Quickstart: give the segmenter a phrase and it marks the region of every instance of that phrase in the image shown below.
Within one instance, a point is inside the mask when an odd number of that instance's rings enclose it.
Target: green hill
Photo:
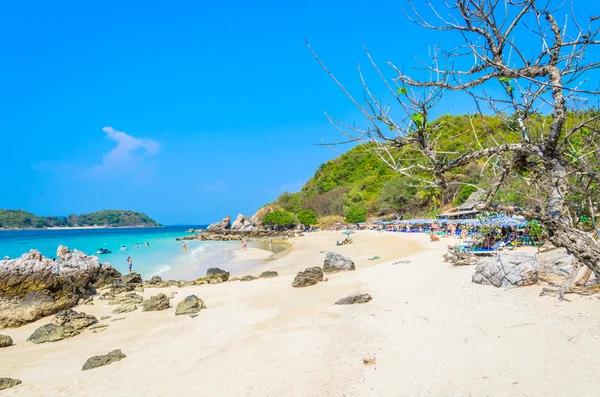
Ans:
[[[105,210],[87,214],[82,214],[78,215],[74,214],[65,217],[57,216],[37,216],[31,213],[21,210],[12,210],[0,209],[0,228],[13,229],[41,228],[52,227],[77,227],[94,226],[117,227],[155,227],[160,225],[145,214],[139,212],[123,210]]]
[[[391,158],[386,163],[369,144],[356,146],[340,156],[321,165],[310,180],[296,193],[285,192],[272,203],[292,213],[297,213],[302,209],[309,209],[314,211],[318,217],[335,216],[346,216],[351,209],[356,207],[366,209],[369,216],[426,216],[439,211],[445,206],[458,205],[465,201],[476,188],[469,185],[454,183],[444,191],[434,188],[426,187],[402,175],[390,166],[392,159],[402,166],[425,161],[421,154],[411,149],[390,151]],[[476,138],[484,148],[495,141],[516,142],[519,138],[516,126],[510,125],[496,117],[486,116],[483,121],[480,116],[450,116],[446,115],[431,123],[440,127],[437,132],[441,147],[450,160],[457,153],[472,145]],[[482,163],[455,170],[450,177],[451,181],[476,185],[486,188],[486,176],[480,174]],[[473,129],[480,135],[474,138]]]

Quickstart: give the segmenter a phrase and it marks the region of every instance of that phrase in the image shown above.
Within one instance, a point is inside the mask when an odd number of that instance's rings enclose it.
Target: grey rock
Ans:
[[[22,383],[21,380],[9,378],[3,377],[5,378],[0,378],[0,390],[11,388],[18,385]]]
[[[278,276],[278,273],[275,271],[265,271],[259,275],[259,278],[273,278]]]
[[[147,284],[152,285],[157,285],[161,283],[162,283],[162,278],[158,276],[152,276],[150,280],[147,281]]]
[[[324,263],[323,270],[324,273],[330,273],[342,271],[351,271],[355,269],[354,261],[340,254],[332,252],[327,252]]]
[[[100,320],[104,320],[109,319],[113,316],[108,315],[110,316],[102,316],[101,315]]]
[[[206,309],[206,306],[203,301],[194,295],[188,296],[182,301],[177,305],[175,315],[180,315],[193,314],[197,313],[202,309]]]
[[[64,310],[57,314],[50,324],[47,324],[36,329],[32,335],[26,340],[37,344],[49,342],[54,342],[80,334],[85,328],[98,322],[94,316],[83,313],[78,313],[72,310]]]
[[[86,299],[95,293],[95,287],[102,284],[104,280],[116,271],[107,265],[100,265],[99,259],[95,256],[89,256],[78,250],[71,251],[66,247],[60,246],[57,251],[57,260],[43,257],[39,251],[32,250],[18,258],[0,261],[0,328],[17,327],[74,306],[81,299]]]
[[[344,298],[339,299],[335,304],[338,305],[344,305],[359,304],[366,303],[372,300],[372,297],[368,294],[363,294],[357,293]]]
[[[124,295],[116,296],[111,299],[108,303],[110,305],[119,305],[134,304],[138,304],[142,302],[143,301],[143,297],[142,296],[135,293],[136,292],[132,292]]]
[[[163,293],[153,296],[149,299],[142,302],[142,312],[155,311],[160,311],[165,310],[169,308],[169,298],[164,294]]]
[[[246,282],[247,281],[252,281],[257,279],[257,277],[251,275],[247,275],[240,278],[240,281]]]
[[[92,369],[111,364],[111,363],[120,361],[122,359],[127,357],[120,349],[116,349],[105,355],[94,356],[89,358],[85,363],[82,368],[83,371]]]
[[[208,226],[207,230],[212,231],[222,231],[227,230],[231,228],[231,222],[230,224],[231,219],[230,216],[226,216],[226,217],[222,219],[222,221],[214,223]]]
[[[0,335],[0,348],[5,347],[11,346],[13,343],[13,341],[11,337],[7,335]]]
[[[508,288],[525,286],[537,283],[538,279],[538,265],[536,253],[520,253],[516,252],[511,254],[500,253],[495,257],[482,258],[477,262],[477,266],[474,274],[471,280],[475,283],[486,285],[492,285],[496,287]]]
[[[133,303],[128,303],[130,304],[125,304],[120,306],[116,308],[111,312],[114,314],[121,314],[125,313],[132,312],[138,309],[137,305]]]
[[[209,268],[206,273],[206,279],[210,282],[214,279],[218,279],[222,282],[226,282],[229,278],[230,277],[230,273],[223,270],[219,268]]]
[[[304,287],[316,284],[321,281],[323,281],[323,273],[320,267],[313,267],[312,268],[308,268],[303,271],[299,272],[292,283],[292,287]]]
[[[540,273],[549,274],[555,274],[560,276],[567,277],[574,263],[574,256],[567,253],[566,249],[563,248],[539,254],[538,257]]]
[[[133,272],[122,276],[122,280],[124,284],[128,285],[133,284],[141,284],[143,281],[141,275],[137,273]]]

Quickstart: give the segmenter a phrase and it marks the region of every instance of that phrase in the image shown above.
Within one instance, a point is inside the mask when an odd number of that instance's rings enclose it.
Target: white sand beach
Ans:
[[[539,297],[541,286],[507,290],[471,283],[474,267],[455,268],[441,259],[448,240],[430,244],[426,235],[359,233],[352,235],[355,244],[336,248],[339,232],[315,232],[296,239],[292,248],[269,260],[252,274],[271,269],[280,273],[278,278],[181,288],[145,289],[144,297],[177,291],[169,310],[111,315],[114,308],[97,299],[94,305],[73,308],[98,317],[110,314],[113,318],[99,322],[110,326],[100,334],[87,330],[74,338],[38,345],[25,341],[36,328],[48,322],[47,318],[16,329],[1,330],[12,337],[16,345],[0,350],[0,377],[18,378],[24,383],[1,393],[5,396],[292,396],[600,396],[600,355],[596,354],[600,341],[600,300],[595,296],[569,296],[571,302],[560,303],[553,297]],[[295,273],[308,267],[321,266],[327,249],[355,259],[356,271],[327,275],[328,281],[304,288],[290,287]],[[194,318],[173,315],[178,302],[194,293],[209,307]],[[88,371],[80,370],[90,356],[108,353],[119,348],[127,357],[116,363]],[[337,306],[334,301],[355,292],[369,293],[374,299],[363,305]],[[254,249],[237,253],[229,271],[236,275],[236,261],[263,259],[267,254]],[[374,359],[374,365],[365,365],[362,359]],[[392,264],[401,259],[411,263]],[[367,260],[377,254],[381,260]]]

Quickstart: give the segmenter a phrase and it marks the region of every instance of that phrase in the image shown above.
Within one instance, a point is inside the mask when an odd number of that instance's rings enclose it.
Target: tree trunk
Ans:
[[[597,242],[589,235],[585,232],[571,227],[557,220],[549,221],[546,226],[549,232],[549,239],[555,246],[566,248],[567,252],[573,255],[583,264],[593,271],[597,280],[600,280],[600,248]]]

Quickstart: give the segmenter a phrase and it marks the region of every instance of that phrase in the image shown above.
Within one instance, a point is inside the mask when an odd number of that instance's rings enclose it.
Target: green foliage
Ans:
[[[478,190],[477,189],[476,187],[471,185],[461,185],[457,192],[455,197],[452,203],[454,206],[458,206],[463,203],[469,198],[471,194]]]
[[[367,211],[366,208],[357,206],[352,206],[347,211],[345,219],[347,223],[356,223],[365,222],[366,220]]]
[[[388,212],[392,211],[396,213],[403,212],[408,209],[410,201],[415,195],[416,189],[407,185],[403,179],[399,177],[395,177],[387,180],[383,185],[380,192],[377,203],[380,212]]]
[[[296,221],[295,216],[291,213],[287,211],[283,210],[276,210],[269,213],[263,218],[262,223],[266,225],[273,226],[280,228],[288,228],[292,227],[296,225]]]
[[[275,203],[281,207],[285,210],[294,213],[296,213],[302,209],[302,204],[301,199],[298,193],[283,192],[276,200]]]
[[[318,223],[316,213],[312,210],[300,210],[297,215],[297,217],[300,223],[306,226],[314,225]]]
[[[31,213],[20,210],[0,210],[0,228],[31,228],[88,226],[161,226],[145,214],[133,211],[115,210],[107,210],[86,214],[77,215],[72,214],[67,217],[59,217],[55,216],[39,217]]]

